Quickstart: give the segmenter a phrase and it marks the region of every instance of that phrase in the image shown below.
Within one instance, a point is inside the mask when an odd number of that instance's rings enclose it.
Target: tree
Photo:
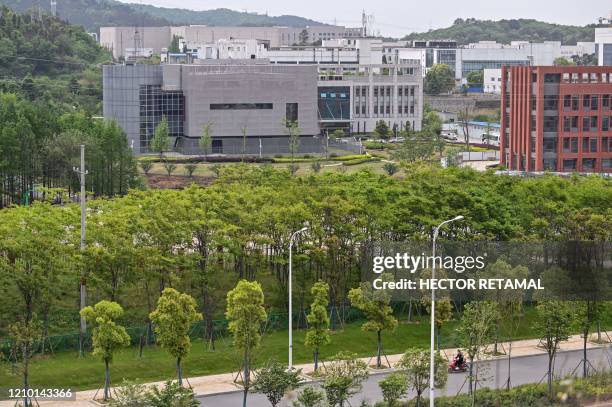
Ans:
[[[196,171],[197,167],[197,165],[193,163],[187,163],[189,164],[185,164],[184,169],[189,178],[191,178],[193,177],[193,173]]]
[[[288,391],[298,386],[302,379],[300,378],[301,370],[287,370],[288,367],[276,361],[268,361],[266,365],[255,372],[255,378],[252,385],[253,392],[264,394],[273,407],[277,406]]]
[[[176,170],[176,164],[169,162],[164,162],[163,165],[165,170],[169,177],[170,175],[171,177],[172,173]]]
[[[425,80],[425,93],[436,95],[443,93],[448,93],[452,91],[455,85],[454,74],[452,70],[448,65],[440,64],[436,64],[427,72]]]
[[[146,407],[196,407],[200,406],[200,402],[195,397],[193,390],[190,388],[185,388],[177,382],[167,381],[162,389],[155,384],[148,393]]]
[[[297,121],[286,121],[285,124],[286,130],[289,137],[288,148],[291,155],[291,160],[293,164],[294,161],[294,155],[298,152],[299,146],[299,139],[301,131]]]
[[[377,137],[381,139],[387,139],[389,138],[390,132],[389,127],[386,121],[382,120],[378,120],[376,124],[375,131],[374,131]]]
[[[392,151],[391,155],[393,159],[409,163],[429,159],[435,151],[436,145],[435,140],[433,135],[429,134],[424,131],[411,133],[411,136],[406,138],[396,149]]]
[[[250,386],[250,366],[252,351],[259,346],[261,337],[260,332],[260,326],[268,318],[264,306],[264,297],[261,286],[258,282],[250,282],[246,280],[240,280],[234,289],[228,292],[227,297],[227,302],[226,317],[229,322],[228,330],[234,335],[234,346],[243,352],[243,385],[244,389],[243,398],[243,407],[247,407],[247,396]]]
[[[461,123],[463,130],[464,141],[468,152],[470,151],[470,144],[469,123],[472,119],[473,113],[473,107],[469,103],[465,103],[463,108],[459,111],[458,116],[459,122]]]
[[[332,357],[332,362],[328,363],[325,369],[325,377],[321,387],[325,390],[327,400],[330,407],[343,406],[353,394],[360,392],[362,388],[362,383],[368,378],[367,364],[361,360],[357,359],[355,354],[348,352],[341,352]]]
[[[459,336],[459,341],[462,348],[466,351],[469,361],[469,372],[468,376],[469,382],[469,386],[468,390],[474,401],[474,396],[476,384],[474,369],[474,360],[480,358],[485,347],[492,340],[495,323],[498,318],[497,314],[498,310],[494,303],[487,301],[474,301],[466,304],[459,326],[456,331]]]
[[[409,348],[402,356],[396,367],[405,375],[409,387],[413,389],[417,394],[416,401],[416,407],[420,406],[421,397],[423,392],[429,387],[430,361],[430,355],[427,350],[416,348]],[[446,383],[448,375],[445,359],[436,352],[434,360],[434,386],[440,388],[444,387]]]
[[[205,123],[202,130],[202,135],[199,140],[198,144],[200,149],[204,152],[204,158],[206,159],[209,152],[212,146],[212,127],[213,123],[209,121],[209,122]]]
[[[325,407],[325,394],[323,391],[316,389],[312,387],[306,387],[298,396],[296,401],[294,401],[293,406],[296,407]]]
[[[350,289],[348,297],[352,305],[364,312],[367,320],[362,326],[362,330],[376,332],[377,336],[377,362],[376,367],[381,369],[382,339],[382,332],[385,330],[393,331],[397,326],[397,320],[393,315],[393,311],[389,304],[390,304],[391,295],[385,290],[374,289],[371,284],[363,282],[359,288]],[[393,276],[389,273],[384,273],[379,277],[384,281],[393,281]]]
[[[299,34],[299,44],[302,45],[307,45],[309,41],[309,34],[307,30],[308,29],[303,29]]]
[[[109,366],[112,361],[114,352],[119,348],[129,346],[130,342],[130,338],[124,327],[117,324],[116,320],[120,318],[123,313],[123,309],[118,303],[104,300],[97,303],[94,307],[88,306],[82,309],[80,313],[88,322],[94,325],[92,338],[93,354],[101,357],[105,364],[105,374],[104,397],[105,402],[110,398],[110,373]]]
[[[307,320],[309,328],[305,338],[305,345],[314,348],[314,371],[318,372],[319,348],[331,342],[329,332],[330,320],[327,311],[329,303],[329,285],[324,282],[320,281],[312,285],[311,292],[313,300]]]
[[[558,66],[567,66],[576,65],[576,63],[572,60],[568,60],[567,58],[563,57],[558,57],[554,59],[553,65]]]
[[[399,171],[399,167],[396,163],[390,162],[388,162],[383,165],[383,168],[387,174],[387,175],[392,176]]]
[[[172,288],[165,288],[158,300],[157,307],[149,316],[154,325],[158,344],[176,359],[176,366],[179,385],[182,385],[182,369],[181,362],[189,353],[191,346],[189,334],[192,324],[202,319],[202,315],[196,311],[196,302],[190,295],[179,292]]]
[[[570,330],[575,318],[572,309],[572,304],[564,301],[554,300],[544,300],[536,306],[537,314],[537,318],[534,327],[540,335],[541,339],[540,341],[542,346],[548,355],[548,367],[547,371],[548,393],[550,398],[554,397],[552,386],[554,374],[554,359],[560,343],[567,340],[570,334]]]
[[[318,161],[313,161],[311,164],[311,169],[314,171],[312,172],[318,173],[320,172],[322,167],[321,162],[317,160]]]
[[[435,309],[435,324],[436,334],[437,350],[440,351],[440,344],[441,330],[444,323],[450,321],[452,318],[452,305],[450,299],[443,297],[436,300]],[[424,296],[422,302],[425,306],[428,313],[430,313],[431,304],[431,300],[428,296]]]
[[[394,373],[389,375],[384,379],[379,382],[379,387],[381,388],[383,399],[389,407],[394,407],[399,399],[403,397],[407,394],[408,384],[406,376],[400,373]]]
[[[473,88],[481,88],[483,87],[484,79],[484,71],[482,70],[478,70],[476,71],[472,71],[468,73],[466,78],[468,87]]]
[[[328,158],[329,154],[329,141],[334,142],[339,139],[344,137],[346,135],[345,134],[344,130],[339,128],[330,133],[327,130],[326,135],[327,133],[325,148],[325,155],[326,159]]]
[[[160,160],[163,156],[163,153],[169,150],[170,146],[169,131],[168,122],[165,115],[155,129],[154,135],[150,142],[150,149],[155,152],[159,152]]]
[[[140,161],[139,165],[145,174],[146,175],[148,175],[153,166],[153,164],[152,162],[147,160],[148,161]]]
[[[9,326],[9,335],[14,342],[15,349],[17,350],[17,358],[22,360],[23,389],[25,390],[24,397],[24,406],[28,407],[33,405],[28,394],[29,384],[29,366],[33,351],[33,345],[40,337],[41,330],[38,321],[33,320],[26,322],[18,322]]]
[[[168,51],[172,53],[178,53],[183,52],[181,51],[179,42],[181,38],[181,37],[177,35],[173,35],[172,38],[171,42],[168,48]]]

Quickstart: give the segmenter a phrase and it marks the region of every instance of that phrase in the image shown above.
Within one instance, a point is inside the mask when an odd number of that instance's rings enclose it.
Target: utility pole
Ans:
[[[82,255],[85,249],[86,241],[85,223],[86,217],[86,204],[85,177],[88,173],[85,169],[85,145],[80,145],[80,168],[74,166],[73,170],[78,174],[80,181],[80,193],[81,215],[81,227],[80,246]],[[83,263],[82,266],[80,284],[80,310],[86,307],[86,281]],[[79,345],[79,355],[83,357],[84,351],[84,341],[86,333],[86,320],[81,315],[80,320]]]

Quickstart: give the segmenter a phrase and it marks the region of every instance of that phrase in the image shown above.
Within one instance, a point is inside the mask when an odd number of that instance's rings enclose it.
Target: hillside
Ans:
[[[110,0],[57,0],[57,16],[73,24],[84,26],[87,31],[93,32],[97,32],[100,26],[131,26],[135,25],[148,26],[161,26],[170,24],[167,20],[134,10],[133,8],[126,4]],[[40,3],[41,10],[45,13],[50,13],[50,1],[30,0],[0,0],[0,5],[4,5],[18,12],[25,12],[33,8],[37,9]]]
[[[276,25],[296,27],[304,27],[308,25],[322,25],[322,23],[296,16],[287,15],[279,16],[269,16],[261,14],[248,13],[225,9],[198,11],[176,8],[165,8],[146,5],[128,4],[112,0],[57,0],[57,16],[71,23],[84,26],[90,32],[97,32],[100,26],[156,26],[186,24],[221,25],[238,25],[269,26]],[[0,5],[4,5],[19,12],[25,12],[33,8],[38,9],[39,4],[42,12],[50,13],[50,0],[0,0]]]
[[[164,8],[141,4],[130,4],[134,9],[156,17],[163,18],[174,23],[197,24],[219,26],[279,26],[302,27],[316,25],[326,25],[316,21],[292,15],[270,16],[262,14],[249,13],[236,11],[224,8],[212,10],[198,11],[176,8]]]
[[[431,30],[424,33],[412,33],[404,37],[405,40],[424,39],[454,39],[460,44],[466,44],[481,41],[496,41],[502,43],[508,43],[515,40],[522,40],[535,42],[550,41],[560,41],[565,44],[574,44],[578,41],[594,41],[594,26],[583,27],[548,23],[530,19],[519,19],[494,21],[488,20],[477,20],[469,17],[468,19],[456,19],[452,26],[446,28]]]
[[[33,17],[30,13],[18,14],[2,5],[0,9],[0,92],[22,93],[30,100],[42,99],[69,106],[80,106],[93,112],[98,112],[101,98],[101,84],[99,64],[111,59],[110,54],[104,49],[80,26],[70,24],[43,13],[40,20],[37,14]]]

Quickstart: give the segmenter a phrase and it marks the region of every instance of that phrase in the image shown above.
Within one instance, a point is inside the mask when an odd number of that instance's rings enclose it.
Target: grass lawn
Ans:
[[[50,387],[69,387],[79,390],[96,388],[102,386],[104,375],[103,363],[91,354],[79,359],[75,352],[59,352],[51,356],[35,357],[30,369],[31,386]],[[145,348],[143,358],[138,357],[138,348],[133,347],[122,350],[117,353],[111,366],[111,376],[114,384],[118,384],[125,378],[142,382],[155,381],[173,378],[175,374],[174,361],[162,349],[155,347]],[[225,338],[217,341],[215,351],[209,351],[203,341],[194,341],[191,353],[184,362],[184,374],[188,377],[235,371],[239,368],[241,356],[233,347],[231,338]],[[370,356],[376,352],[376,334],[369,332],[363,332],[360,327],[362,322],[355,322],[345,326],[343,330],[333,331],[331,344],[321,349],[321,359],[328,359],[340,350],[348,350],[356,353],[360,356]],[[393,333],[383,332],[383,348],[386,354],[401,353],[411,346],[424,347],[429,346],[429,326],[426,315],[422,321],[407,323],[405,316],[401,319],[398,327]],[[256,352],[256,364],[274,358],[286,363],[287,359],[287,331],[277,331],[268,333],[263,337],[261,346]],[[312,351],[304,346],[305,331],[296,331],[294,335],[294,364],[312,362]],[[532,329],[535,312],[534,308],[528,308],[519,328],[514,336],[517,340],[536,336]],[[441,344],[442,348],[457,347],[457,340],[454,330],[459,322],[451,321],[442,327]],[[0,383],[4,386],[17,386],[21,380],[20,374],[11,374],[11,365],[7,363],[0,363]],[[603,323],[602,328],[612,326],[612,320]]]

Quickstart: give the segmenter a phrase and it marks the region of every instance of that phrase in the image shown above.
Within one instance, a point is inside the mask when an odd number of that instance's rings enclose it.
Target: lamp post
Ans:
[[[301,233],[305,232],[309,228],[305,227],[291,234],[289,245],[289,265],[288,288],[288,299],[289,303],[288,318],[289,342],[288,359],[288,367],[290,371],[293,368],[292,363],[292,253],[293,241],[295,237]]]
[[[435,373],[435,368],[434,364],[435,360],[434,355],[435,325],[435,291],[432,286],[431,295],[431,329],[430,331],[431,335],[430,340],[430,373],[429,378],[430,392],[429,396],[430,403],[430,407],[434,407],[434,399],[435,385],[434,381]],[[436,262],[435,258],[436,254],[436,242],[440,228],[445,225],[452,222],[462,220],[464,217],[460,215],[452,219],[443,222],[435,228],[432,241],[432,261],[433,259],[431,280],[435,280],[435,268]]]

